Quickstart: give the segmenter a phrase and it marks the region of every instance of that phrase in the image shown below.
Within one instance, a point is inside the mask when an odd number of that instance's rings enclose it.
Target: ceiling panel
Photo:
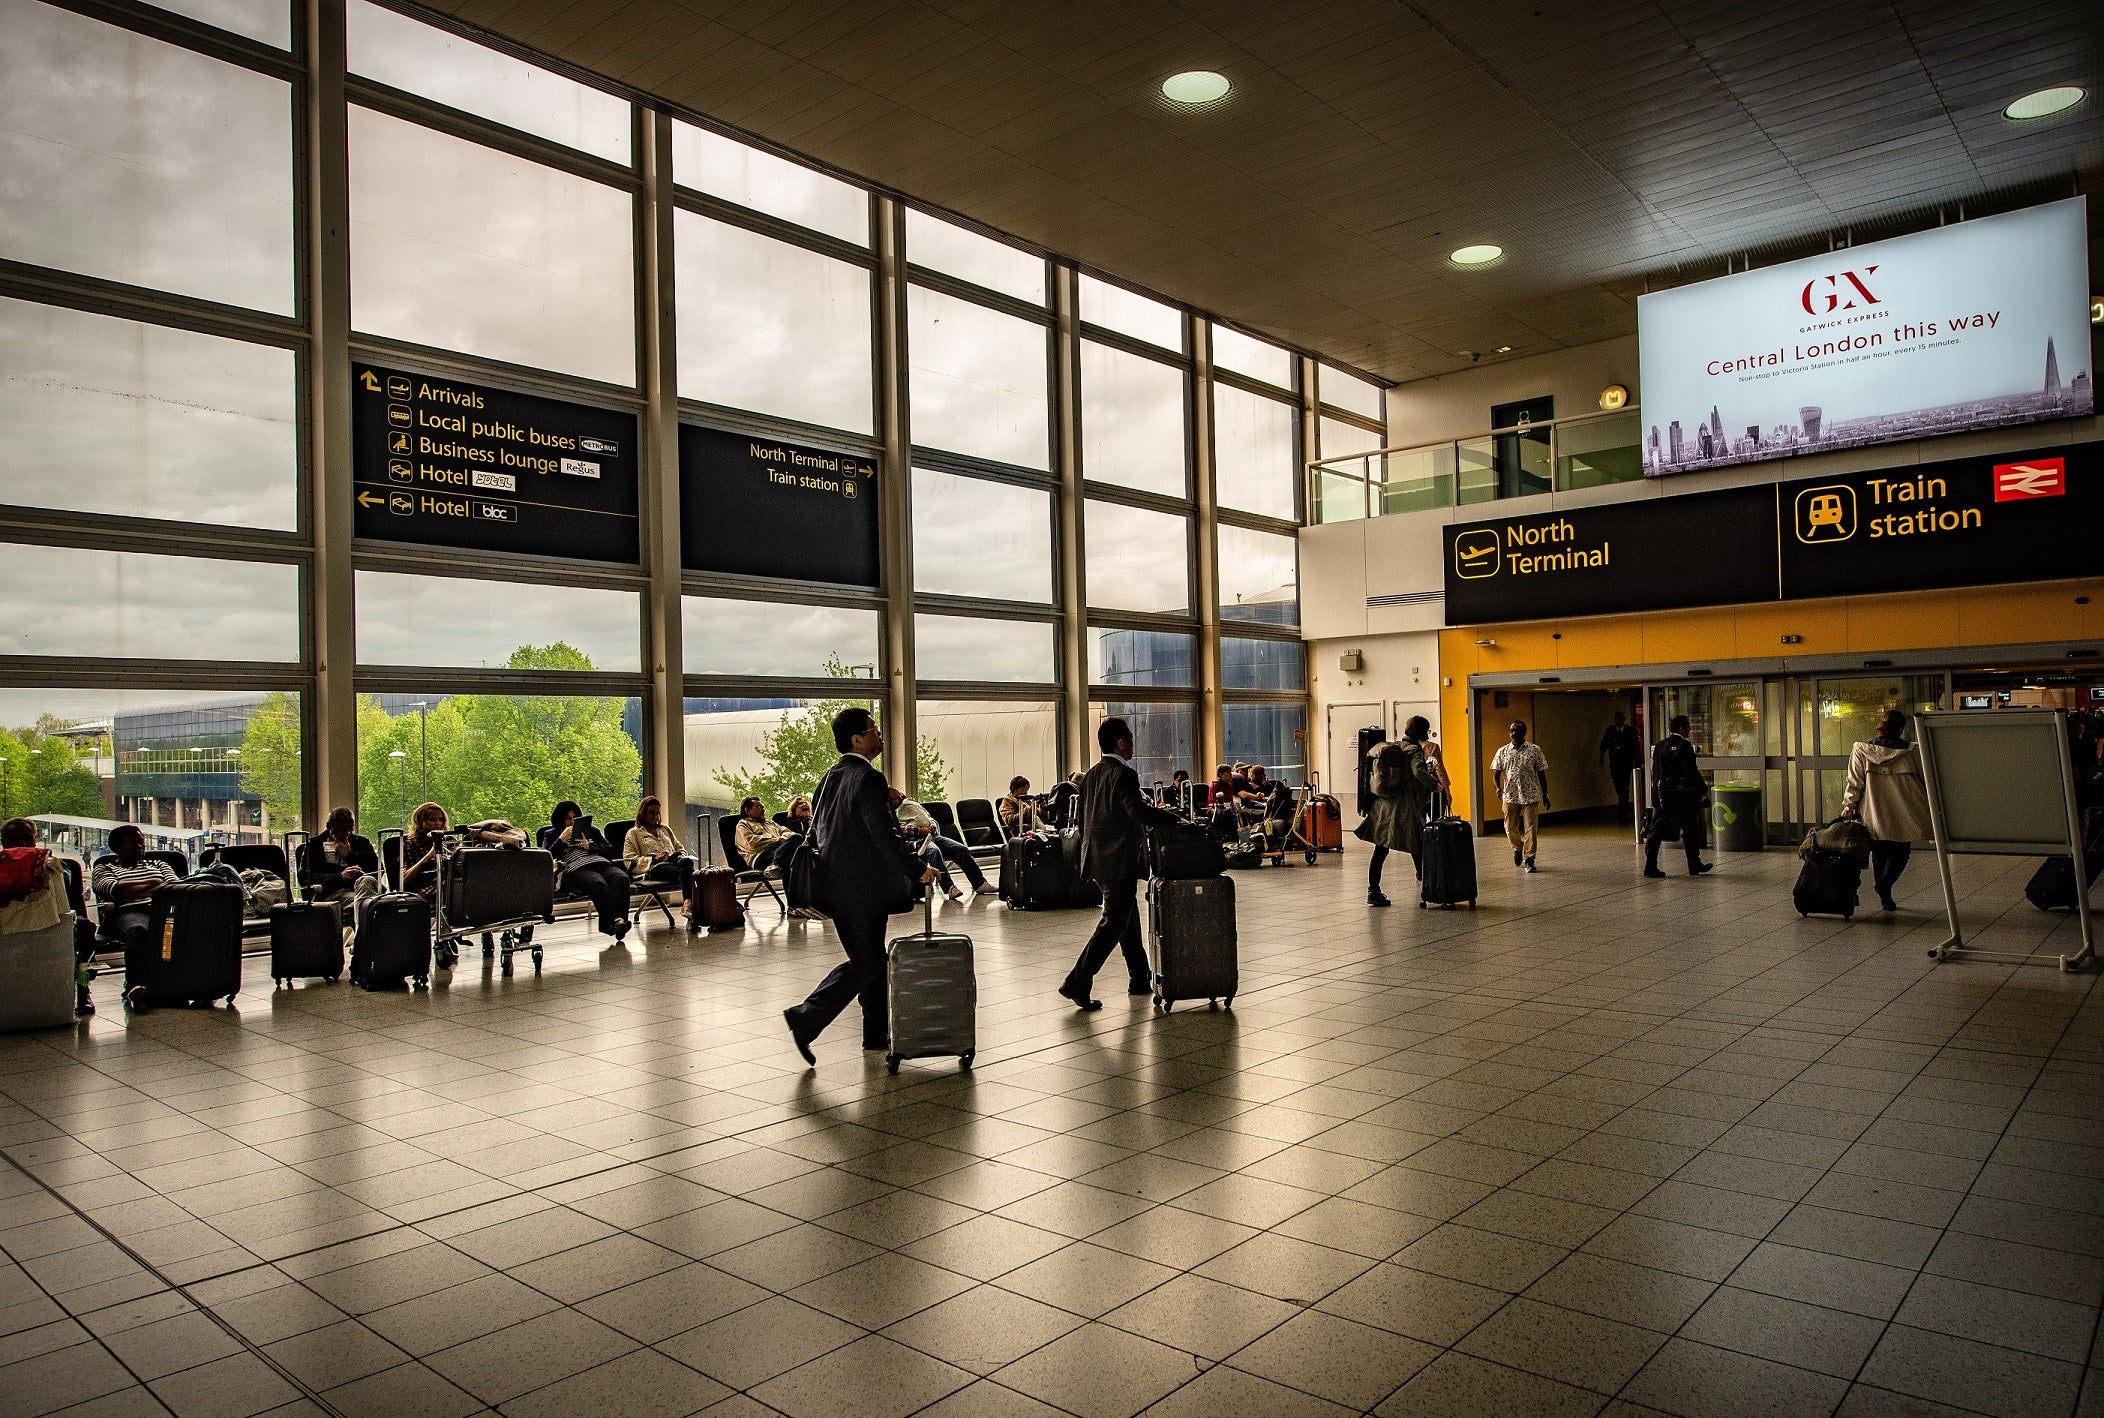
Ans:
[[[454,17],[1198,307],[1398,381],[1450,371],[1503,344],[1523,354],[1630,333],[1641,289],[1716,274],[1753,253],[1771,259],[1858,228],[1878,232],[1964,201],[1974,210],[2076,190],[2104,174],[2104,28],[2097,5],[2070,0],[1717,4],[1710,0],[1258,0],[1226,6],[1191,0],[850,0],[829,7],[783,0],[437,0]],[[1236,84],[1228,102],[1204,112],[1173,111],[1155,92],[1160,79],[1183,68],[1217,68]],[[2069,81],[2095,96],[2060,118],[2018,126],[2000,108],[2026,90]],[[1504,261],[1470,272],[1449,265],[1446,251],[1481,240],[1505,246]]]

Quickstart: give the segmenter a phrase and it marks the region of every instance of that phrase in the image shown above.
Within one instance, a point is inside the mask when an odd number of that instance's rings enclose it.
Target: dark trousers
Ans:
[[[1700,862],[1703,837],[1703,828],[1699,808],[1691,812],[1680,809],[1669,810],[1661,808],[1655,812],[1652,826],[1643,839],[1646,869],[1657,869],[1660,846],[1669,830],[1678,827],[1681,844],[1691,873]]]
[[[1873,840],[1871,848],[1872,877],[1874,890],[1881,900],[1890,896],[1893,887],[1911,860],[1912,842]]]
[[[832,924],[848,959],[834,968],[800,1006],[794,1007],[799,1026],[813,1039],[845,1009],[850,1000],[861,1000],[864,1048],[889,1048],[887,976],[884,932],[888,916],[864,911],[832,915]]]
[[[986,878],[983,871],[965,843],[936,834],[929,839],[946,863],[960,868],[975,890],[983,890],[986,885]],[[947,877],[947,867],[943,866],[943,875]]]
[[[1098,882],[1104,900],[1098,923],[1065,982],[1076,993],[1084,994],[1105,963],[1114,947],[1123,951],[1130,983],[1137,988],[1150,986],[1152,975],[1141,937],[1137,880]]]
[[[1370,894],[1380,893],[1383,871],[1390,849],[1383,846],[1375,846],[1372,851],[1369,864],[1368,884]],[[1417,854],[1411,853],[1413,870],[1421,879],[1421,863]]]
[[[682,855],[665,862],[656,863],[647,872],[644,879],[653,883],[668,883],[676,885],[683,900],[690,896],[695,863],[693,858]]]
[[[1630,806],[1632,785],[1635,769],[1635,763],[1610,759],[1608,769],[1617,799],[1618,807],[1626,809]]]
[[[594,862],[565,868],[562,879],[563,890],[583,895],[593,902],[597,912],[599,932],[613,935],[627,916],[632,882],[625,868],[611,862]]]
[[[102,912],[102,930],[105,939],[128,948],[145,945],[151,931],[152,906],[146,902],[116,906],[104,905]]]

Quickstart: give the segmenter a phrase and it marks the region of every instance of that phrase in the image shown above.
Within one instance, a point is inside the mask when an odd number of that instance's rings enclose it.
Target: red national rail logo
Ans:
[[[2064,459],[2057,457],[1994,465],[1993,470],[1994,501],[2002,502],[2064,495],[2066,489]]]

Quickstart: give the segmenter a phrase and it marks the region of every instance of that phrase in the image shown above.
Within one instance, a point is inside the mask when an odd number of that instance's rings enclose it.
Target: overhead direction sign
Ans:
[[[355,531],[358,537],[504,552],[633,563],[638,559],[637,420],[632,414],[361,363],[353,365],[353,456],[356,503]]]
[[[682,521],[682,564],[687,570],[875,587],[880,585],[878,467],[873,457],[684,424],[679,429]]]

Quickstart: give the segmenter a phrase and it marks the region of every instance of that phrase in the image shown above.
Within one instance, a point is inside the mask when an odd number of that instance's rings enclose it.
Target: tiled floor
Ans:
[[[1801,921],[1787,904],[1794,856],[1726,857],[1711,878],[1641,882],[1623,842],[1549,833],[1540,876],[1519,877],[1486,840],[1479,911],[1367,910],[1359,857],[1240,875],[1243,987],[1231,1014],[1186,1007],[1167,1019],[1120,994],[1086,1017],[1052,995],[1089,918],[950,905],[939,919],[978,938],[982,1042],[975,1072],[925,1061],[890,1079],[845,1018],[804,1071],[777,1017],[836,957],[823,929],[773,924],[699,942],[659,928],[604,954],[574,923],[551,934],[547,974],[501,980],[471,961],[429,995],[364,995],[344,986],[272,993],[256,960],[238,1008],[124,1017],[108,977],[92,1024],[0,1044],[0,1414],[509,1414],[1072,1415],[1761,1413],[2104,1415],[2104,1015],[2087,974],[1927,960],[1934,915]],[[2021,903],[2024,862],[1972,859],[1962,872],[1973,925],[2004,943],[2067,948],[2072,930]],[[1901,897],[1926,909],[1935,880],[1924,856]]]

